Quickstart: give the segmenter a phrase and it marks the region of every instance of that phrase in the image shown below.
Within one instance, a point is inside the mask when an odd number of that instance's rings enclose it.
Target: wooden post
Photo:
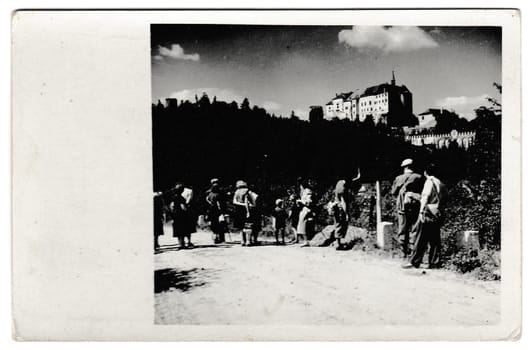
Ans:
[[[377,233],[378,231],[378,227],[379,227],[382,220],[381,215],[381,201],[380,184],[378,180],[376,182],[376,215]]]

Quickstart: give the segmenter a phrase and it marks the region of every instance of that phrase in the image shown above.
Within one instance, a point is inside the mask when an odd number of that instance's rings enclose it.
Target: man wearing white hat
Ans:
[[[392,188],[392,195],[396,197],[396,203],[397,225],[398,223],[397,233],[403,257],[406,259],[410,252],[410,232],[418,217],[420,205],[420,194],[423,188],[424,180],[423,176],[413,171],[413,160],[408,158],[400,164],[403,169],[403,173],[395,178]]]

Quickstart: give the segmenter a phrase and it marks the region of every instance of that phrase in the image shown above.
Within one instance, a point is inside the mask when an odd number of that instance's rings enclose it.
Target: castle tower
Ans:
[[[391,85],[395,86],[396,85],[396,81],[395,77],[394,70],[392,70],[392,74]]]

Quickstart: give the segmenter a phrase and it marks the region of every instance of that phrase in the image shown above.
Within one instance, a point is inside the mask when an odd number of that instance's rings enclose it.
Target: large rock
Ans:
[[[315,235],[313,239],[309,242],[310,246],[317,247],[335,246],[336,239],[335,236],[335,225],[330,225],[325,227],[322,231]],[[347,232],[345,236],[342,240],[345,249],[350,249],[358,242],[364,240],[368,233],[366,229],[358,227],[353,226],[349,226]]]
[[[335,239],[335,234],[334,236],[335,229],[334,225],[330,225],[328,226],[327,226],[320,232],[315,235],[310,242],[309,241],[310,246],[317,247],[322,247],[329,246]]]
[[[344,249],[352,249],[354,245],[358,243],[363,241],[367,235],[367,230],[363,228],[353,226],[349,226],[346,235],[342,240],[342,244],[344,245]]]

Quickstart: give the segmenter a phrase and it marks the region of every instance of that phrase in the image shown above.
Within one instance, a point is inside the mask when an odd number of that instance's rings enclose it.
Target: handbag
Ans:
[[[406,191],[407,187],[412,181],[410,175],[400,189],[398,196],[399,196],[398,203],[401,202],[401,207],[397,207],[399,213],[403,214],[407,212],[413,212],[418,210],[420,204],[421,194],[410,191]]]

